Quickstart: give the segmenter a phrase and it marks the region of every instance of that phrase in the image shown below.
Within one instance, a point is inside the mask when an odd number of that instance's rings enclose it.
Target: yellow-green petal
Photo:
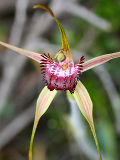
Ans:
[[[59,21],[54,14],[51,9],[41,4],[37,4],[39,5],[34,5],[34,8],[41,8],[49,12],[50,14],[54,19],[57,23],[60,29],[62,36],[62,49],[65,50],[69,50],[69,46],[68,43],[65,32],[63,28],[61,23]]]
[[[43,58],[41,55],[41,54],[34,52],[30,51],[20,48],[14,46],[3,42],[1,41],[0,40],[0,45],[1,45],[16,52],[20,54],[28,57],[40,63]]]
[[[109,61],[115,58],[119,58],[120,56],[120,52],[114,52],[116,53],[107,54],[93,58],[94,59],[89,60],[84,63],[83,64],[83,68],[82,72],[86,71],[95,67]]]
[[[34,137],[38,123],[41,117],[46,111],[50,105],[52,101],[57,93],[57,92],[56,90],[50,91],[47,87],[48,86],[44,87],[44,88],[40,94],[38,98],[36,106],[36,110],[34,122],[32,133],[30,144],[29,155],[29,160],[32,160],[32,148]]]
[[[79,80],[75,89],[75,91],[73,95],[78,105],[80,110],[83,115],[87,120],[90,126],[93,136],[94,137],[97,148],[99,155],[99,160],[103,160],[102,159],[99,146],[96,134],[94,125],[92,112],[93,108],[93,105],[90,97],[89,94],[83,84],[82,84]]]

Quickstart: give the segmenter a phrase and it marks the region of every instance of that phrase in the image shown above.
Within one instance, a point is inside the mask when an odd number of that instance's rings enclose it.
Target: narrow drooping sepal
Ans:
[[[100,56],[97,57],[87,61],[83,64],[83,72],[93,68],[104,63],[113,59],[118,58],[120,57],[120,52],[114,52],[116,53],[107,54]]]
[[[41,54],[34,52],[19,48],[14,46],[0,41],[0,45],[1,45],[16,52],[20,54],[28,57],[40,63],[43,58],[42,56],[41,58]]]
[[[88,122],[90,126],[93,136],[95,140],[96,145],[99,155],[99,160],[103,160],[102,159],[99,146],[96,134],[94,125],[92,112],[93,108],[93,105],[90,97],[86,89],[83,84],[79,81],[78,82],[73,95],[78,105],[81,112]]]
[[[64,67],[53,61],[49,54],[44,54],[42,55],[44,59],[40,64],[40,66],[43,76],[43,78],[46,84],[51,91],[55,89],[58,90],[68,90],[72,93],[74,92],[77,82],[80,77],[82,69],[82,65],[84,58],[83,56],[81,57],[79,62],[74,66],[73,63],[70,63],[68,67],[67,65],[64,70],[63,68]]]
[[[54,18],[58,25],[60,29],[62,36],[62,49],[67,50],[69,50],[69,46],[68,43],[65,32],[63,28],[61,23],[59,21],[54,14],[51,9],[41,4],[37,5],[34,5],[34,8],[41,8],[49,12],[52,17]]]
[[[44,88],[40,94],[38,98],[36,106],[36,110],[34,122],[32,133],[30,144],[29,155],[29,160],[32,160],[32,148],[34,137],[38,123],[42,115],[46,112],[52,101],[57,93],[57,92],[56,90],[52,91],[50,91],[47,87],[48,86],[44,87]]]

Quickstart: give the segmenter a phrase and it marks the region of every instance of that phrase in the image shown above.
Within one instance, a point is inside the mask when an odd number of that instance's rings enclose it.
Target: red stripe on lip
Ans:
[[[83,63],[84,57],[81,57],[80,61],[74,66],[73,64],[70,64],[70,68],[66,67],[66,69],[63,69],[61,65],[53,61],[53,60],[49,55],[47,56],[46,54],[42,56],[45,58],[41,63],[41,70],[44,70],[43,75],[45,83],[46,81],[47,86],[51,91],[55,89],[58,90],[68,90],[72,93],[74,93],[75,88],[82,69],[82,65],[81,64]]]

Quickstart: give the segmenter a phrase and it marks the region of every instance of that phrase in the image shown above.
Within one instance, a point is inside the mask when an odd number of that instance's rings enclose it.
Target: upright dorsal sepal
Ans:
[[[69,47],[68,43],[65,32],[63,28],[61,23],[59,21],[54,14],[51,9],[41,4],[37,5],[34,5],[33,8],[41,8],[49,12],[50,14],[54,19],[58,25],[60,29],[62,36],[62,49],[66,51],[69,51]]]

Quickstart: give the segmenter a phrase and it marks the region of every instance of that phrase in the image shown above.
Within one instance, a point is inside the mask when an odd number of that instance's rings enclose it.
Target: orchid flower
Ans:
[[[0,44],[12,50],[30,58],[40,63],[40,69],[43,75],[43,79],[44,79],[46,85],[41,92],[38,98],[36,106],[36,110],[35,117],[32,134],[30,143],[29,156],[29,160],[32,160],[32,149],[34,137],[38,123],[42,115],[46,112],[52,101],[57,93],[58,90],[63,90],[68,92],[73,95],[76,101],[81,112],[88,122],[90,126],[96,145],[99,155],[99,160],[103,160],[102,159],[98,142],[95,130],[93,119],[93,113],[92,115],[93,105],[91,99],[87,90],[83,84],[79,80],[82,73],[97,66],[106,62],[112,59],[120,57],[120,52],[118,52],[110,54],[103,55],[84,62],[84,56],[82,56],[78,62],[78,63],[74,64],[72,57],[72,54],[70,50],[66,36],[66,35],[62,26],[62,25],[57,18],[56,18],[51,9],[43,5],[35,5],[34,8],[41,8],[49,12],[50,14],[58,24],[61,33],[62,39],[62,49],[59,50],[53,58],[48,54],[41,54],[26,50],[22,49],[0,41]]]

